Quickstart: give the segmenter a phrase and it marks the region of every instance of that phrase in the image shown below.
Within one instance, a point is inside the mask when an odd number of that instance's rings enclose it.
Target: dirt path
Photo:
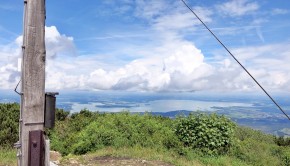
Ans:
[[[56,152],[52,152],[51,154],[51,158],[53,163],[55,163],[51,165],[66,166],[115,166],[174,166],[174,165],[160,161],[154,161],[139,159],[135,159],[127,157],[117,157],[106,155],[108,156],[89,157],[85,155],[84,155],[80,158],[69,158],[65,160],[60,162],[61,158],[61,156]]]
[[[119,157],[104,156],[100,157],[96,157],[92,159],[93,163],[97,164],[95,165],[113,166],[173,166],[173,165],[159,161],[152,161],[137,159],[125,158]]]

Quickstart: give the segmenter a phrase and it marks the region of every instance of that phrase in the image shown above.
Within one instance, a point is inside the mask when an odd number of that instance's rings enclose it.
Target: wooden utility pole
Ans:
[[[31,131],[43,131],[44,125],[45,94],[45,61],[46,57],[45,42],[45,0],[24,0],[24,21],[23,44],[22,49],[23,53],[22,62],[22,66],[21,103],[20,124],[19,122],[20,130],[20,153],[18,154],[19,160],[19,165],[23,166],[27,166],[29,162],[29,157],[35,157],[30,155],[35,153],[29,153],[29,138]],[[32,142],[34,146],[39,146],[39,142]]]

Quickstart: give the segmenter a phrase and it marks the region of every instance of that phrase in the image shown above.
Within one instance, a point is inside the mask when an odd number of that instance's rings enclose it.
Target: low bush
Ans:
[[[250,129],[252,128],[246,127],[238,126],[235,131],[235,136],[238,140],[243,141],[248,139],[252,139],[257,141],[260,142],[264,142],[269,144],[273,144],[275,143],[274,141],[275,137],[272,135],[263,133],[263,132],[256,130]]]
[[[231,150],[230,154],[235,157],[250,165],[277,165],[286,166],[290,164],[290,149],[286,147],[279,147],[275,142],[276,137],[272,135],[266,134],[256,130],[246,127],[237,127],[236,131],[235,132],[235,136],[237,140],[236,145]]]
[[[58,121],[64,121],[68,116],[70,112],[68,111],[62,110],[64,109],[58,109],[57,107],[55,114],[55,119]]]
[[[106,114],[101,118],[93,122],[80,132],[76,138],[78,142],[72,146],[72,153],[77,154],[82,154],[102,148],[108,146],[112,146],[117,148],[122,147],[131,147],[135,146],[146,147],[172,148],[176,148],[180,144],[177,138],[172,129],[173,126],[169,126],[165,125],[162,121],[166,121],[168,119],[160,119],[148,114],[142,116],[137,114],[133,115],[127,112],[121,112],[123,113],[110,114]]]
[[[193,149],[199,149],[207,154],[213,155],[226,153],[233,145],[234,141],[234,130],[236,125],[226,117],[213,114],[208,115],[208,114],[199,113],[194,115],[192,114],[187,117],[181,117],[177,118],[176,122],[175,131],[176,134],[180,140],[184,145],[184,146],[189,147]]]
[[[290,146],[290,138],[289,137],[285,138],[281,136],[279,137],[275,137],[275,140],[274,140],[277,145],[280,146]]]

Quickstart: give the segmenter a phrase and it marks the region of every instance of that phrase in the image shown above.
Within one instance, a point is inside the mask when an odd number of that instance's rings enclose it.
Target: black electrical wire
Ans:
[[[15,92],[20,95],[22,95],[22,92],[18,92],[17,89],[21,81],[21,79],[20,79],[15,88],[14,91]]]
[[[188,5],[184,0],[181,0],[184,4],[195,16],[204,26],[213,36],[224,48],[234,59],[244,70],[255,82],[264,92],[272,101],[279,109],[288,119],[289,121],[290,119],[290,118],[286,113],[278,104],[270,95],[262,86],[252,75],[239,61],[231,52],[219,39],[208,27],[200,18]]]

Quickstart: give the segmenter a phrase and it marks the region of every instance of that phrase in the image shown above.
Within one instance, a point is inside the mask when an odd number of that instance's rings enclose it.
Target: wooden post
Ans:
[[[45,96],[45,61],[46,57],[45,44],[45,0],[24,0],[24,23],[23,42],[22,51],[23,49],[22,66],[22,81],[21,88],[22,92],[21,99],[20,127],[20,141],[21,149],[19,157],[19,162],[21,166],[27,166],[29,154],[28,155],[29,131],[38,130],[43,130],[44,120]]]

